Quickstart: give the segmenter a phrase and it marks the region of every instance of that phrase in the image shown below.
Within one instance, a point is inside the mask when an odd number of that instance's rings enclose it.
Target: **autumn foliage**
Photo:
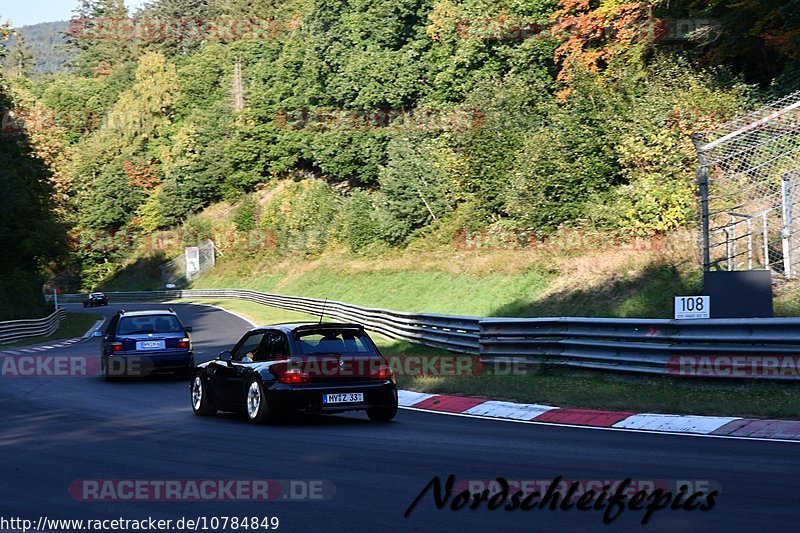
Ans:
[[[572,81],[575,69],[580,68],[590,72],[599,73],[621,56],[629,56],[642,48],[652,45],[659,33],[660,22],[652,17],[652,2],[627,2],[618,4],[604,1],[599,7],[592,8],[588,0],[560,0],[558,9],[552,16],[553,32],[563,40],[556,50],[555,58],[560,67],[557,79],[567,84]]]

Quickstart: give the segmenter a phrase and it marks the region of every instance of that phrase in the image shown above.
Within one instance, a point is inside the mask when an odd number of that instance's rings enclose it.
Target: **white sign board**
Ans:
[[[186,272],[186,278],[191,281],[200,271],[200,262],[199,247],[187,247],[185,250]]]
[[[689,319],[706,319],[710,318],[710,296],[682,296],[680,297],[675,297],[674,310],[674,317],[676,320]]]

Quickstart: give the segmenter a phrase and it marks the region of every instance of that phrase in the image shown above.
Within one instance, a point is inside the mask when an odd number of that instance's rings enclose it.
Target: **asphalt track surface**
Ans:
[[[5,377],[0,378],[0,474],[0,517],[114,519],[278,516],[281,531],[593,531],[722,531],[797,530],[800,517],[800,444],[605,431],[513,423],[402,410],[393,423],[375,425],[359,414],[304,418],[270,426],[251,426],[240,416],[223,414],[206,419],[193,416],[186,382],[171,377],[107,383],[101,377]],[[713,480],[722,490],[715,507],[708,512],[663,510],[655,513],[647,526],[640,523],[644,512],[627,510],[610,525],[603,525],[601,511],[506,511],[437,509],[429,492],[406,519],[403,512],[432,478],[453,474],[459,479],[551,479],[559,475],[572,480],[612,480],[628,478],[647,480]],[[335,486],[335,495],[326,501],[215,502],[177,501],[77,501],[67,492],[71,482],[87,479],[137,480],[236,479],[326,480]],[[232,345],[250,324],[216,308],[192,305],[172,305],[186,323],[194,327],[193,338],[197,362],[205,361]],[[99,340],[91,339],[68,347],[37,353],[36,357],[99,354]],[[110,316],[116,309],[113,305],[96,311]],[[150,305],[125,305],[127,309],[155,307]]]

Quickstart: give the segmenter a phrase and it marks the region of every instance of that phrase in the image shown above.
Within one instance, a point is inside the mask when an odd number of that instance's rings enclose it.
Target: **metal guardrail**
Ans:
[[[541,363],[608,370],[659,374],[688,375],[681,372],[682,361],[705,358],[741,358],[755,357],[794,358],[796,370],[788,374],[732,373],[726,377],[760,377],[800,379],[800,318],[691,320],[567,318],[488,318],[408,313],[357,306],[340,302],[233,289],[219,290],[195,290],[107,293],[111,302],[215,298],[246,300],[269,306],[319,316],[324,310],[324,316],[337,320],[360,323],[369,329],[389,337],[461,353],[480,354],[483,362]],[[60,300],[65,303],[83,301],[84,295],[63,295]]]
[[[47,317],[36,319],[29,319],[0,322],[0,343],[7,343],[26,338],[45,335],[49,335],[55,332],[65,317],[65,310],[59,309]]]
[[[683,320],[649,319],[540,318],[536,319],[495,319],[481,320],[480,353],[484,358],[496,360],[521,360],[599,369],[678,375],[692,375],[681,372],[681,364],[689,364],[702,370],[702,365],[721,365],[713,375],[724,377],[725,369],[739,363],[741,373],[732,372],[726,377],[760,377],[757,372],[746,373],[747,365],[753,366],[753,361],[745,361],[749,357],[793,357],[800,361],[800,318]],[[772,377],[799,379],[797,372],[781,375],[776,372]],[[755,366],[763,365],[763,361],[756,361]]]
[[[337,320],[359,323],[371,330],[393,339],[404,340],[436,348],[465,353],[479,353],[479,317],[473,317],[407,313],[388,310],[362,307],[334,301],[325,301],[319,299],[271,294],[248,290],[210,290],[195,289],[183,290],[132,292],[106,292],[110,302],[139,301],[159,301],[186,298],[216,298],[246,300],[269,306],[318,316],[324,312],[325,316]],[[79,303],[85,299],[85,295],[62,295],[58,301],[64,303]]]

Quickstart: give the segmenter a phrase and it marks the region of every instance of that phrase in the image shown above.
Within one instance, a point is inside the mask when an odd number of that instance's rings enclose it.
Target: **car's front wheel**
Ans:
[[[250,422],[254,424],[263,424],[269,421],[273,418],[273,414],[269,408],[264,391],[263,385],[259,379],[254,377],[250,382],[247,389],[245,401],[247,415]]]
[[[210,416],[216,414],[216,409],[212,408],[210,404],[210,400],[208,396],[204,381],[199,373],[195,373],[192,380],[191,389],[192,406],[195,415],[200,416]]]
[[[371,421],[378,422],[387,422],[395,418],[398,410],[398,404],[394,404],[387,407],[380,407],[370,408],[366,410],[367,415]]]

